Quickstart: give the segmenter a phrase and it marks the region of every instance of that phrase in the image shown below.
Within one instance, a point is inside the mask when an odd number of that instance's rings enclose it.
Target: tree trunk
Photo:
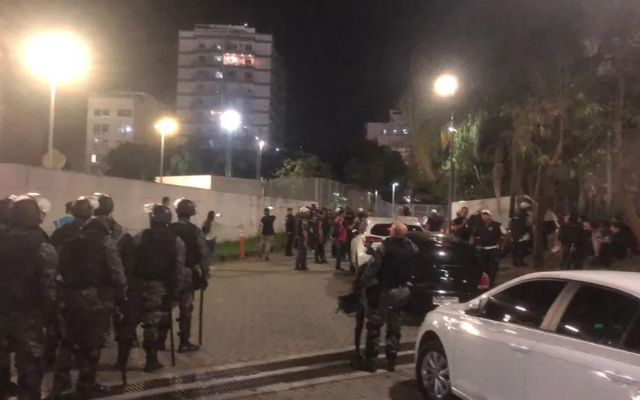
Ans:
[[[510,203],[509,216],[513,217],[515,209],[515,205],[516,197],[522,194],[522,158],[520,151],[519,142],[516,137],[512,137],[511,154],[511,168],[510,191]]]
[[[498,143],[494,152],[494,156],[492,174],[492,180],[494,195],[496,199],[496,204],[500,205],[501,190],[502,184],[503,163],[504,153],[504,148],[502,142],[498,142]]]
[[[613,146],[613,157],[619,191],[625,217],[628,224],[635,237],[636,241],[640,241],[640,218],[637,213],[634,203],[633,198],[626,185],[626,181],[621,178],[624,171],[624,163],[622,147],[623,139],[623,114],[626,92],[626,77],[624,71],[618,73],[616,100],[614,105],[613,126],[614,143]]]

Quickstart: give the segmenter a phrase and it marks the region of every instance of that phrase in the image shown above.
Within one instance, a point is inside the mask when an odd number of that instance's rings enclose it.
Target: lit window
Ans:
[[[223,72],[219,71],[216,71],[215,74],[215,78],[218,79],[223,79],[224,77]]]
[[[97,155],[98,154],[93,153],[95,154],[91,154],[91,162],[93,163],[97,163],[98,158]]]
[[[233,53],[225,53],[224,56],[224,65],[238,65],[240,57],[237,54]]]
[[[245,61],[244,64],[248,66],[254,65],[253,64],[253,58],[251,57],[247,57],[246,59],[245,57]]]
[[[120,127],[120,132],[124,135],[128,134],[132,132],[132,127],[128,125],[124,125]]]
[[[386,135],[387,133],[387,129],[383,129],[382,133],[384,134],[382,135]]]
[[[404,128],[402,131],[402,132],[404,135],[408,135],[409,132],[408,129]]]
[[[219,55],[216,55],[214,58],[216,63],[222,63],[223,61],[223,56]]]
[[[393,129],[393,133],[394,135],[398,134],[398,130],[397,129]]]
[[[117,116],[120,117],[132,117],[133,115],[133,111],[131,110],[125,109],[121,109],[117,111]]]
[[[217,46],[216,44],[216,50],[220,51],[222,50],[222,46],[218,44]]]

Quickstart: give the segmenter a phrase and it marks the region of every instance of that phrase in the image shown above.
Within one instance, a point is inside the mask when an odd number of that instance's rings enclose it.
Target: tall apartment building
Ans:
[[[368,122],[366,125],[366,139],[375,141],[381,145],[390,147],[393,150],[401,154],[405,164],[409,164],[413,144],[408,124],[404,117],[402,112],[398,110],[389,110],[389,122]]]
[[[200,24],[195,26],[193,30],[179,32],[178,78],[177,87],[177,112],[182,126],[181,133],[192,137],[208,139],[217,147],[223,133],[219,129],[219,115],[224,109],[232,108],[240,112],[243,118],[243,128],[234,136],[252,140],[256,136],[267,139],[271,134],[272,124],[271,118],[272,98],[272,35],[256,33],[255,29],[245,26],[211,25]],[[244,146],[246,141],[234,139],[235,146]]]
[[[85,160],[86,172],[99,173],[104,165],[104,160],[109,151],[124,143],[133,141],[143,143],[158,143],[159,139],[153,128],[155,121],[167,110],[166,106],[147,93],[122,91],[102,94],[91,95],[88,99]]]

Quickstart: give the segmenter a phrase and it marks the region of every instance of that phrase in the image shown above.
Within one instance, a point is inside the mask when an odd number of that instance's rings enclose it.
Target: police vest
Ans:
[[[82,289],[99,286],[109,282],[107,270],[106,250],[104,246],[104,239],[110,235],[109,229],[98,221],[92,220],[83,228],[77,236],[64,244],[61,249],[59,269],[64,281],[66,287],[73,289]]]
[[[383,244],[383,249],[384,253],[382,259],[380,269],[378,273],[378,280],[381,286],[385,288],[395,288],[406,284],[410,281],[414,263],[416,262],[417,248],[409,239],[401,239],[387,238]]]
[[[201,262],[202,255],[200,253],[200,249],[198,244],[197,231],[198,227],[191,223],[183,223],[177,222],[172,224],[171,225],[171,229],[176,236],[177,234],[185,244],[186,249],[185,266],[191,269],[193,268]]]
[[[147,229],[142,232],[141,241],[137,255],[137,260],[133,274],[134,277],[146,282],[155,281],[168,281],[173,278],[172,273],[176,260],[176,242],[177,236],[168,228],[157,228]]]
[[[43,242],[43,238],[39,230],[23,228],[4,229],[0,234],[0,313],[37,309],[42,303],[42,295],[40,289],[40,249]]]
[[[489,224],[481,223],[478,228],[477,233],[478,238],[477,245],[483,247],[490,247],[498,245],[501,237],[502,237],[501,224],[495,221],[491,221]]]

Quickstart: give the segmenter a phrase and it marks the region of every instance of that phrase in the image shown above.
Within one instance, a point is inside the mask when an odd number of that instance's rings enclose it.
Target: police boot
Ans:
[[[200,348],[199,346],[191,343],[188,338],[182,337],[180,339],[180,344],[178,350],[179,353],[185,353],[198,351]]]
[[[387,354],[387,371],[392,372],[394,372],[396,369],[396,358],[397,358],[396,354]]]
[[[370,358],[366,358],[360,365],[360,369],[363,371],[372,373],[376,372],[378,368],[377,361],[376,359]]]
[[[147,351],[146,354],[146,362],[144,367],[144,371],[148,373],[150,373],[161,369],[165,366],[159,362],[156,351]]]
[[[79,399],[88,399],[108,396],[110,392],[109,388],[106,386],[95,383],[89,387],[79,386],[74,394],[74,398]]]

